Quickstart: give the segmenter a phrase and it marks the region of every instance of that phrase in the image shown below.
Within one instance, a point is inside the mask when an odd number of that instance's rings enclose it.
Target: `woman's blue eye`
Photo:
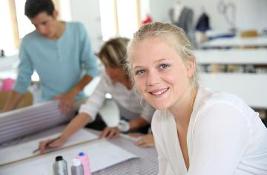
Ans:
[[[162,69],[165,69],[169,67],[171,65],[167,64],[160,64],[160,66],[158,66]]]

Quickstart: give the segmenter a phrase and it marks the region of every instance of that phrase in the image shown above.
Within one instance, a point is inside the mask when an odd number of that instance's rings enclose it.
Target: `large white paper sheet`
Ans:
[[[76,157],[79,152],[82,151],[89,155],[91,172],[95,172],[124,161],[137,157],[137,156],[122,149],[122,148],[118,147],[103,139],[99,140],[94,140],[94,141],[78,145],[54,152],[49,153],[47,154],[22,161],[12,164],[0,167],[0,174],[7,175],[37,175],[35,174],[42,175],[53,175],[53,164],[54,160],[57,155],[62,155],[65,160],[67,161],[69,174],[70,172],[71,160]]]
[[[33,153],[34,150],[38,147],[39,143],[39,141],[49,138],[53,138],[57,137],[61,133],[57,133],[48,137],[38,139],[24,143],[19,144],[1,149],[0,150],[0,166],[29,158],[35,156],[39,153]],[[90,141],[98,138],[98,136],[94,134],[93,134],[88,131],[84,129],[81,129],[70,138],[61,149],[74,145],[88,141]]]

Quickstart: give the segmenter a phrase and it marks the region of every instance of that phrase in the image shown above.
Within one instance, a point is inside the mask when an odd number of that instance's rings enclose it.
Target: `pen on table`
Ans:
[[[40,151],[39,147],[35,149],[35,151],[34,149],[32,153],[34,154],[38,152],[39,151]],[[49,144],[53,142],[48,142],[47,145],[48,149],[49,148]]]
[[[45,147],[49,148],[49,145],[56,140],[60,138],[61,137],[55,137],[57,138],[53,139],[46,143],[47,146]],[[39,147],[34,150],[33,151],[32,153],[34,154],[40,150]]]
[[[35,151],[34,149],[32,153],[34,154],[39,151],[39,148],[36,148]]]
[[[35,151],[34,149],[32,153],[34,154],[39,151],[40,151],[39,147],[35,149]],[[50,142],[48,142],[46,147],[48,148],[46,149],[50,149],[49,144],[51,144],[54,140]]]

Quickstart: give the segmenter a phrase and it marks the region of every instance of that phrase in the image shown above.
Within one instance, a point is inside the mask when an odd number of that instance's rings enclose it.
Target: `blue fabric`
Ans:
[[[20,61],[18,75],[14,90],[20,93],[26,92],[31,80],[31,75],[35,69],[38,74],[40,79],[40,83],[42,95],[42,100],[50,100],[55,96],[70,90],[73,86],[77,84],[84,75],[87,74],[93,77],[98,74],[98,70],[95,56],[92,50],[89,38],[84,27],[81,23],[72,22],[70,23],[66,23],[65,30],[61,37],[59,39],[55,40],[48,39],[39,34],[38,32],[34,31],[24,37],[22,41],[19,55]],[[80,93],[77,97],[78,99],[84,97],[83,93]]]
[[[212,40],[220,38],[232,38],[236,36],[235,33],[230,33],[226,34],[222,34],[210,37],[208,37],[208,40]]]

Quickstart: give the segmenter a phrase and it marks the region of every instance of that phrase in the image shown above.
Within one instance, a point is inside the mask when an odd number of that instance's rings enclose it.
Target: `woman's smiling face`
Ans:
[[[165,109],[170,108],[178,104],[180,100],[191,85],[190,82],[195,70],[194,61],[187,61],[186,64],[176,50],[172,46],[162,39],[158,37],[149,37],[145,39],[137,42],[131,49],[128,54],[129,58],[130,57],[135,85],[138,90],[151,105],[157,109]]]

